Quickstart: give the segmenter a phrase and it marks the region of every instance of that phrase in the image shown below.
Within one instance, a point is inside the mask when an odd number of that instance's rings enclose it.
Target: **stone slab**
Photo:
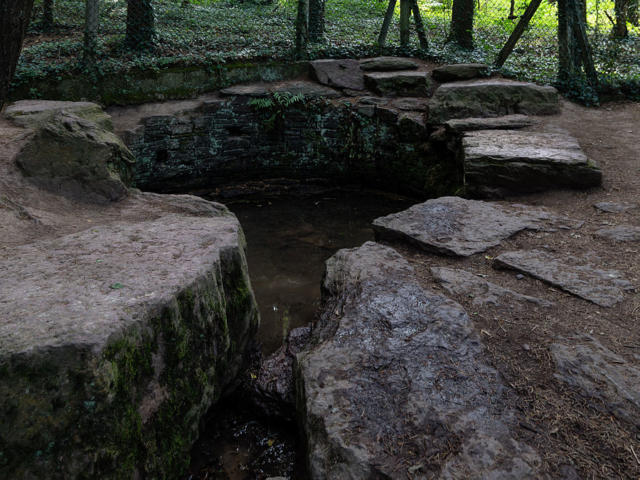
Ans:
[[[485,77],[489,75],[489,69],[488,65],[479,63],[469,63],[465,64],[455,64],[445,65],[435,68],[432,73],[432,77],[439,82],[444,82],[464,80],[468,80],[481,77]]]
[[[300,94],[310,98],[336,98],[341,95],[338,91],[315,82],[302,80],[298,81],[291,81],[268,84],[258,84],[238,85],[220,90],[220,94],[224,96],[245,96],[258,98],[268,96],[276,92],[281,93],[287,93],[293,95]]]
[[[636,242],[640,241],[640,227],[629,225],[620,225],[615,227],[599,229],[595,233],[596,236],[618,242]]]
[[[365,89],[363,72],[358,61],[353,59],[341,59],[337,60],[329,59],[310,61],[311,68],[314,78],[319,82],[332,88],[343,88],[353,90],[360,91]]]
[[[364,59],[360,61],[361,69],[367,71],[388,71],[409,70],[416,69],[420,66],[418,63],[412,60],[404,58],[385,56],[379,57]]]
[[[557,343],[552,344],[550,348],[557,369],[556,378],[577,389],[583,396],[600,401],[595,405],[604,405],[605,410],[622,420],[630,423],[637,428],[639,424],[640,414],[640,369],[605,347],[592,336],[583,335],[570,338],[560,338]]]
[[[530,83],[513,81],[502,79],[487,79],[443,84],[436,89],[430,103],[431,120],[436,123],[442,123],[450,119],[503,116],[513,114],[540,115],[558,114],[560,108],[558,94],[554,88],[549,86],[540,86]]]
[[[634,286],[617,270],[603,270],[576,258],[570,263],[545,251],[537,250],[522,250],[500,254],[494,261],[494,267],[515,270],[546,282],[565,291],[603,307],[611,307],[624,300],[624,292],[634,290]]]
[[[431,273],[436,281],[449,293],[453,295],[464,296],[472,298],[472,304],[482,306],[514,306],[525,307],[538,306],[547,308],[552,306],[551,302],[539,298],[521,294],[515,291],[490,282],[478,276],[464,270],[441,267],[431,267]]]
[[[489,118],[469,118],[448,120],[444,124],[447,129],[455,133],[470,131],[485,130],[500,130],[521,129],[535,125],[539,122],[530,116],[518,114]]]
[[[590,188],[600,185],[602,181],[602,173],[598,166],[584,154],[577,141],[569,135],[545,133],[494,130],[480,130],[464,134],[462,142],[465,187],[470,194],[486,196],[534,192],[557,188]]]
[[[376,219],[372,223],[377,239],[402,240],[425,250],[447,255],[468,256],[484,251],[499,244],[503,240],[523,230],[541,230],[559,228],[578,228],[582,223],[555,215],[548,210],[520,205],[504,205],[474,200],[467,200],[457,197],[443,197],[415,205],[404,211]]]
[[[395,71],[393,72],[374,72],[365,74],[364,78],[366,86],[377,94],[387,96],[426,97],[430,95],[429,88],[429,77],[427,72],[415,71]]]
[[[540,458],[532,448],[516,438],[517,414],[508,404],[509,394],[500,376],[485,360],[483,347],[470,319],[460,305],[434,292],[421,287],[407,261],[391,248],[369,242],[358,248],[340,251],[328,260],[323,284],[324,298],[323,313],[313,330],[310,348],[298,354],[296,369],[298,412],[308,447],[309,479],[419,478],[540,478]]]
[[[602,201],[604,202],[599,202],[593,205],[598,211],[608,213],[618,213],[625,212],[632,209],[638,208],[638,205],[633,203],[622,203],[612,202]]]

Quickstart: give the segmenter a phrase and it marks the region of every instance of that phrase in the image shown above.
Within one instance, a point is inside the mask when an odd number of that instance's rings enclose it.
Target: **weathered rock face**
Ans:
[[[441,267],[432,267],[431,272],[435,280],[449,293],[455,295],[471,297],[473,305],[486,305],[497,306],[506,305],[530,308],[532,306],[550,307],[552,303],[546,300],[522,294],[495,284],[464,270]]]
[[[358,61],[351,59],[341,59],[339,60],[327,59],[311,61],[310,65],[315,78],[321,83],[336,88],[345,88],[355,90],[365,90],[363,72]]]
[[[312,334],[312,347],[298,355],[296,364],[298,409],[308,444],[310,478],[317,479],[424,478],[540,478],[538,454],[530,447],[516,440],[512,431],[517,422],[515,413],[505,404],[509,393],[502,384],[498,373],[485,362],[480,341],[462,307],[447,298],[420,287],[409,264],[391,248],[368,242],[359,248],[340,251],[328,261],[324,283],[324,314]]]
[[[465,185],[466,192],[473,195],[487,196],[540,191],[552,188],[588,188],[600,185],[602,181],[602,173],[599,167],[585,155],[575,139],[569,135],[544,133],[486,130],[466,133],[462,139]]]
[[[337,182],[356,182],[411,194],[446,194],[461,184],[461,177],[452,153],[441,145],[429,145],[422,111],[405,112],[400,123],[397,111],[372,100],[355,105],[321,100],[308,100],[283,107],[261,108],[252,103],[250,96],[238,95],[231,98],[217,99],[205,98],[194,101],[186,108],[165,114],[157,114],[171,105],[146,106],[150,113],[141,112],[122,134],[125,141],[137,158],[135,181],[138,187],[150,190],[174,192],[200,188],[215,188],[226,183],[265,178],[327,178]],[[123,115],[114,112],[117,128]]]
[[[640,429],[640,371],[621,357],[605,347],[593,337],[583,335],[575,338],[559,339],[560,342],[551,345],[551,352],[557,367],[557,378],[571,386],[578,389],[582,395],[600,401],[593,403],[598,407],[601,401],[608,412]]]
[[[496,267],[516,270],[544,281],[584,299],[604,307],[610,307],[624,300],[624,291],[629,291],[634,289],[633,285],[617,270],[602,270],[579,260],[574,263],[569,263],[546,252],[538,250],[522,251],[506,252],[498,256],[493,262]]]
[[[514,114],[545,115],[559,113],[558,92],[552,87],[546,87],[528,83],[511,81],[499,79],[490,79],[444,84],[437,88],[430,103],[430,121],[442,123],[451,119],[475,117],[493,117]]]
[[[364,74],[365,85],[377,94],[391,96],[424,97],[429,96],[429,77],[427,72],[415,71],[398,71],[396,72],[375,72]]]
[[[132,154],[123,143],[113,132],[109,117],[95,104],[85,103],[34,101],[21,101],[9,107],[5,115],[19,125],[31,128],[35,132],[15,159],[26,177],[42,188],[70,197],[89,201],[102,202],[118,200],[127,194],[127,185],[131,182],[134,159]]]
[[[433,78],[438,81],[442,82],[462,80],[468,80],[480,77],[486,77],[489,73],[489,68],[486,64],[474,63],[467,64],[455,64],[445,65],[435,68],[432,73]]]
[[[415,61],[405,58],[391,57],[388,56],[384,57],[378,57],[360,60],[361,69],[367,71],[393,71],[417,69],[418,65]]]
[[[242,366],[245,348],[257,328],[258,316],[246,268],[243,236],[236,218],[218,204],[210,212],[202,211],[199,216],[170,215],[155,221],[110,225],[1,253],[0,262],[3,273],[0,334],[0,444],[3,457],[2,478],[79,478],[89,473],[96,478],[132,478],[139,474],[157,478],[180,475],[188,461],[188,450],[197,437],[199,420],[235,377]]]
[[[426,250],[450,255],[467,256],[484,251],[520,231],[527,229],[534,230],[578,227],[582,223],[556,216],[544,209],[517,205],[506,206],[456,197],[441,197],[411,207],[405,211],[378,218],[372,223],[377,239],[402,240]]]

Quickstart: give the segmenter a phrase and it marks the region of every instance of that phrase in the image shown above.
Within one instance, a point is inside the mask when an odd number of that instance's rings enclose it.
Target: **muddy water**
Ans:
[[[325,260],[341,248],[354,247],[373,239],[372,220],[380,216],[404,209],[416,202],[403,197],[362,190],[341,190],[323,194],[300,197],[286,197],[227,203],[228,207],[237,215],[246,235],[248,246],[247,254],[251,281],[261,313],[261,326],[258,336],[263,346],[263,353],[267,355],[278,348],[289,330],[312,321],[320,299],[320,287]]]
[[[258,198],[229,200],[210,196],[206,197],[225,203],[238,217],[243,227],[248,244],[247,253],[251,281],[261,314],[261,325],[258,335],[265,357],[277,349],[290,329],[307,324],[314,319],[320,299],[320,285],[324,269],[324,262],[339,249],[358,246],[374,237],[371,227],[372,219],[404,209],[417,202],[408,198],[357,189],[349,189],[290,195],[281,194]],[[285,423],[279,419],[268,419],[256,417],[255,413],[238,407],[232,398],[230,405],[218,405],[193,451],[190,472],[186,478],[190,480],[210,479],[233,480],[264,479],[271,476],[283,476],[290,479],[305,479],[302,447],[295,425]]]

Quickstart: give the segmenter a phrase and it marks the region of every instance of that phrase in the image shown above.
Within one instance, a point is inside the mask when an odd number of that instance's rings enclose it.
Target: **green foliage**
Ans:
[[[290,60],[294,58],[294,26],[297,4],[296,0],[253,1],[223,0],[192,0],[185,6],[182,0],[153,0],[158,38],[155,49],[143,53],[123,48],[126,26],[127,0],[101,2],[99,37],[96,54],[95,83],[99,83],[101,75],[126,73],[136,69],[150,70],[179,66],[209,66],[262,59]],[[389,31],[388,48],[380,49],[375,45],[387,4],[387,0],[332,0],[326,4],[326,42],[310,45],[309,58],[383,55],[408,55],[442,61],[478,61],[491,64],[527,6],[527,0],[514,0],[514,18],[509,18],[510,0],[480,0],[477,5],[474,26],[475,51],[462,51],[447,42],[450,26],[451,0],[418,0],[430,44],[429,52],[421,51],[413,34],[408,48],[399,49],[399,5]],[[40,38],[35,21],[16,72],[15,85],[25,84],[36,78],[58,79],[62,76],[89,73],[81,64],[84,5],[83,0],[56,0],[55,5],[56,24],[54,33]],[[588,35],[592,44],[596,68],[603,78],[604,89],[632,93],[640,80],[640,28],[629,24],[630,37],[624,40],[613,40],[610,34],[614,0],[587,0]],[[543,2],[502,72],[515,78],[549,84],[555,82],[557,66],[557,3],[548,0]],[[37,19],[42,17],[42,0],[37,0],[33,15]]]

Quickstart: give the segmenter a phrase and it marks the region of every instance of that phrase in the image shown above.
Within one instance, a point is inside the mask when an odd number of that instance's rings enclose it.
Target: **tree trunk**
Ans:
[[[94,63],[97,44],[97,37],[99,14],[98,0],[86,0],[85,11],[84,51],[84,55],[83,60],[85,64],[90,64]]]
[[[42,26],[42,30],[46,32],[53,30],[54,21],[54,17],[53,13],[54,9],[54,0],[43,0],[43,7]]]
[[[542,0],[531,0],[525,12],[507,41],[499,53],[495,62],[495,67],[502,67],[514,48],[516,44],[526,29],[530,21],[539,7]]]
[[[325,20],[325,0],[309,0],[309,42],[322,42],[324,38]]]
[[[25,33],[29,23],[33,4],[33,0],[2,0],[0,3],[0,110],[1,110],[7,98],[9,88],[19,57]]]
[[[411,5],[410,0],[400,0],[400,43],[401,47],[407,47],[409,43],[410,27]]]
[[[388,32],[388,30],[394,14],[396,2],[396,0],[389,0],[389,2],[378,39],[377,43],[379,47],[383,47],[385,43]]]
[[[151,0],[128,0],[127,7],[127,13],[125,45],[132,50],[143,50],[152,49],[155,45],[157,36],[155,28],[155,16],[153,6]]]
[[[296,23],[296,42],[295,46],[297,55],[301,57],[305,55],[309,36],[309,0],[298,0],[298,9]]]
[[[627,11],[628,19],[629,23],[637,27],[640,26],[640,0],[630,0]]]
[[[456,43],[461,47],[467,49],[473,49],[473,26],[474,10],[475,0],[453,0],[452,8],[451,29],[449,40]]]
[[[615,0],[614,4],[615,18],[615,24],[613,29],[612,34],[614,38],[625,38],[628,36],[627,21],[627,14],[628,10],[629,0]]]

